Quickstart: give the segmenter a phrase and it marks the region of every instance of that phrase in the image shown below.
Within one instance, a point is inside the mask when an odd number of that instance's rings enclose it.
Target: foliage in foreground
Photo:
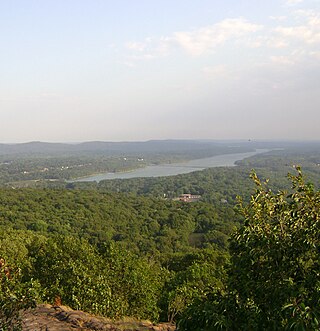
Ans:
[[[9,266],[2,257],[0,260],[0,330],[20,330],[21,324],[19,318],[19,312],[24,309],[30,308],[35,306],[36,292],[33,282],[23,283],[21,281],[21,273],[19,268]]]
[[[269,190],[266,183],[262,183],[253,172],[252,177],[257,186],[256,194],[252,196],[249,204],[245,205],[240,201],[240,210],[245,218],[245,223],[232,237],[230,248],[231,256],[231,264],[227,283],[228,287],[224,293],[217,291],[213,292],[187,308],[179,323],[179,330],[315,330],[319,330],[320,311],[320,191],[316,192],[311,184],[306,184],[299,168],[298,175],[294,176],[290,175],[293,187],[291,194],[283,192],[274,193]]]

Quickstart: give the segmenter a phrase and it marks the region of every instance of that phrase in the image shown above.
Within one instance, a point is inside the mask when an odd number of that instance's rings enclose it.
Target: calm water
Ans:
[[[90,176],[75,180],[73,181],[96,181],[116,179],[125,179],[139,177],[153,177],[170,176],[187,173],[195,171],[203,170],[207,168],[225,166],[235,166],[235,162],[252,156],[257,154],[264,153],[270,151],[267,149],[258,149],[254,152],[227,154],[219,155],[211,157],[193,160],[181,163],[166,164],[158,165],[153,165],[138,169],[128,172],[110,173],[106,173],[95,175]]]

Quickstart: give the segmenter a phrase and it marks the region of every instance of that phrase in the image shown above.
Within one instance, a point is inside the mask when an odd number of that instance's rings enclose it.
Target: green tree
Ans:
[[[230,277],[230,286],[239,294],[239,300],[242,305],[250,304],[255,306],[257,311],[255,318],[259,324],[269,329],[278,329],[282,327],[297,329],[318,329],[318,318],[320,311],[320,253],[320,192],[314,191],[313,184],[305,183],[301,170],[297,168],[298,173],[296,176],[290,175],[293,190],[289,195],[285,192],[279,192],[275,194],[268,188],[267,182],[262,184],[254,172],[251,176],[257,186],[257,191],[248,205],[243,205],[240,200],[240,210],[245,218],[245,225],[233,236],[230,249],[232,256],[232,267]]]
[[[58,299],[64,304],[68,305],[75,309],[79,309],[99,314],[108,314],[110,298],[110,290],[106,274],[102,272],[104,263],[102,259],[93,247],[87,241],[78,239],[73,237],[64,237],[60,236],[55,238],[36,240],[30,244],[29,251],[29,257],[32,262],[32,269],[27,276],[38,280],[41,285],[42,291],[42,300],[52,303]]]
[[[320,301],[320,192],[315,191],[312,184],[305,183],[301,170],[297,167],[298,175],[289,175],[292,182],[292,190],[289,194],[284,192],[273,193],[268,187],[268,182],[262,183],[254,172],[251,176],[257,187],[256,192],[249,203],[245,204],[240,200],[239,207],[244,219],[244,224],[232,237],[230,246],[231,262],[227,284],[227,293],[211,293],[206,299],[199,302],[188,309],[180,323],[180,330],[187,330],[193,323],[198,326],[193,330],[213,330],[217,329],[234,330],[319,330]]]
[[[168,263],[168,267],[171,272],[170,278],[167,282],[162,295],[162,300],[163,310],[167,315],[168,321],[172,322],[179,318],[180,314],[197,299],[202,298],[213,289],[220,288],[223,286],[222,281],[225,277],[225,266],[228,258],[227,254],[219,252],[218,250],[210,248],[197,251],[193,253],[181,254],[171,257]]]
[[[110,309],[109,316],[118,318],[124,316],[133,316],[139,318],[155,320],[159,319],[159,311],[158,302],[167,272],[157,264],[138,257],[129,251],[123,249],[120,244],[111,243],[101,247],[101,252],[105,265],[105,271],[108,275],[111,293],[110,304]]]
[[[38,285],[32,281],[26,283],[22,283],[21,278],[21,272],[19,268],[8,264],[3,258],[0,258],[0,330],[21,330],[21,322],[19,318],[20,311],[35,306]]]

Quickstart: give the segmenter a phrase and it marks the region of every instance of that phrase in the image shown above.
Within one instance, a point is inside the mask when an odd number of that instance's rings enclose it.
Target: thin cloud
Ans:
[[[290,66],[295,64],[295,61],[291,58],[293,57],[285,56],[271,56],[270,58],[273,63],[281,65],[286,65],[284,66],[290,65]]]
[[[182,31],[174,32],[171,36],[163,37],[158,39],[152,38],[147,38],[142,42],[129,42],[125,44],[125,47],[136,54],[129,57],[132,60],[141,60],[145,58],[137,53],[146,53],[149,59],[152,58],[167,56],[175,49],[182,49],[192,56],[200,56],[207,52],[214,52],[217,47],[231,40],[238,41],[242,37],[260,30],[263,26],[248,22],[245,18],[228,18],[230,19],[225,19],[213,25],[199,28],[191,31]]]
[[[275,29],[275,32],[287,39],[295,40],[299,40],[308,44],[315,44],[320,42],[320,14],[314,11],[299,11],[298,14],[305,17],[306,21],[303,25],[291,26],[283,27],[285,26],[280,26]]]
[[[265,26],[251,22],[244,18],[227,18],[212,25],[206,26],[191,30],[173,32],[170,36],[158,38],[147,38],[141,42],[131,42],[126,44],[126,48],[130,51],[125,60],[126,66],[134,66],[139,62],[154,60],[174,54],[178,49],[195,58],[208,54],[223,53],[227,45],[233,45],[240,50],[242,55],[249,56],[259,48],[264,49],[263,53],[259,50],[260,55],[250,64],[265,66],[273,65],[274,67],[283,66],[287,67],[315,60],[319,55],[319,49],[317,45],[320,41],[320,20],[319,13],[315,10],[289,10],[286,16],[270,16],[269,19],[274,21],[276,25]],[[218,76],[227,78],[228,74],[227,70],[228,64],[221,62],[217,65],[208,65],[202,68],[202,73],[211,80]],[[247,54],[241,51],[248,47]]]
[[[129,42],[125,44],[126,48],[130,49],[131,50],[137,51],[141,52],[146,50],[147,44],[146,43],[138,42]]]
[[[269,16],[269,19],[275,21],[285,21],[287,18],[287,16]]]
[[[284,48],[288,46],[288,43],[286,39],[282,37],[269,35],[264,35],[266,36],[258,36],[254,38],[248,40],[247,45],[248,46],[252,48],[256,48],[265,47],[279,49]]]
[[[220,45],[231,39],[237,39],[243,36],[257,31],[263,27],[260,25],[254,24],[249,22],[243,18],[236,19],[226,19],[216,24],[192,31],[175,32],[173,38],[177,44],[190,54],[196,56],[202,55],[206,52],[212,52]]]
[[[286,5],[290,6],[294,6],[303,2],[305,0],[286,0],[285,3]]]
[[[203,73],[210,76],[217,76],[226,75],[228,72],[227,67],[224,65],[215,65],[217,66],[205,67],[203,69]]]
[[[131,53],[123,62],[126,66],[130,67],[134,67],[136,63],[140,61],[151,60],[158,58],[163,57],[168,55],[171,47],[171,39],[167,37],[162,37],[158,39],[147,37],[144,41],[140,42],[127,42],[124,47],[129,50]]]

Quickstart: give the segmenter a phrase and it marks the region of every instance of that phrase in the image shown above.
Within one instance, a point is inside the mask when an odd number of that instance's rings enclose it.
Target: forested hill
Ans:
[[[53,143],[36,141],[24,143],[0,144],[0,155],[29,154],[71,153],[91,152],[92,153],[98,152],[113,155],[117,155],[125,153],[129,154],[154,153],[173,153],[196,151],[205,151],[213,153],[213,155],[235,152],[239,152],[251,150],[258,148],[264,148],[273,149],[277,148],[286,149],[308,149],[320,146],[318,142],[306,142],[284,141],[269,141],[221,140],[151,140],[147,141],[134,141],[130,142],[126,141],[120,142],[94,141],[75,143]]]
[[[243,142],[226,142],[212,141],[190,140],[149,140],[151,141],[131,142],[109,142],[97,141],[77,143],[59,143],[33,142],[14,144],[0,144],[0,155],[21,154],[25,154],[27,153],[34,154],[67,153],[65,152],[80,153],[88,152],[95,153],[105,153],[110,155],[129,154],[154,153],[175,153],[191,151],[210,151],[215,154],[219,154],[227,152],[244,151],[255,147]]]

